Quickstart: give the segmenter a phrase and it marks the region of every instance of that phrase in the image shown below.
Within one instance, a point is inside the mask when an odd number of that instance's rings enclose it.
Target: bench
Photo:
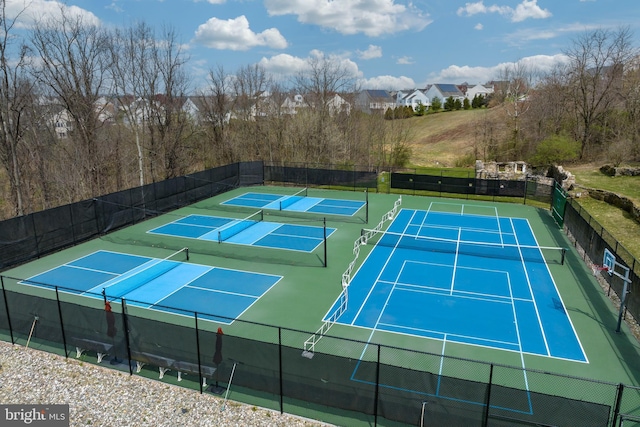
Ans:
[[[97,356],[97,363],[101,363],[104,357],[108,355],[113,347],[113,344],[97,341],[88,339],[73,337],[72,342],[76,348],[76,358],[80,358],[84,352],[88,350],[96,352]]]
[[[203,388],[207,388],[207,378],[212,379],[214,374],[216,371],[215,367],[206,366],[202,365],[199,370],[198,365],[194,363],[182,361],[176,361],[173,366],[177,373],[177,377],[178,381],[182,381],[182,374],[191,374],[202,375],[203,379]]]
[[[175,362],[173,359],[168,358],[150,353],[144,352],[132,352],[131,357],[136,363],[136,373],[139,373],[144,365],[147,364],[153,365],[158,367],[159,371],[159,379],[162,379],[167,371],[170,371],[173,366]]]

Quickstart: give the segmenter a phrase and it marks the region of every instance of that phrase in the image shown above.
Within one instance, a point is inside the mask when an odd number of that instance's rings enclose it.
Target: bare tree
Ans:
[[[209,71],[208,77],[209,85],[206,90],[201,93],[199,105],[201,109],[202,125],[208,130],[207,134],[210,135],[211,146],[205,148],[204,152],[208,154],[208,161],[212,164],[222,164],[233,163],[236,158],[230,143],[228,124],[230,120],[232,112],[232,87],[231,80],[232,76],[225,71],[221,65],[216,68]]]
[[[603,142],[602,138],[598,139],[598,124],[603,122],[606,116],[619,100],[624,66],[632,59],[635,53],[632,44],[632,34],[627,26],[616,31],[600,29],[585,33],[575,40],[565,53],[570,61],[569,70],[571,99],[574,105],[581,148],[581,158],[585,157],[593,146],[599,142]]]
[[[305,143],[306,161],[319,162],[331,162],[332,141],[335,134],[329,122],[331,114],[331,102],[335,94],[352,91],[355,87],[355,79],[351,71],[337,58],[316,55],[307,60],[307,68],[299,73],[294,80],[294,85],[297,91],[303,95],[306,103],[314,115],[312,124],[313,128],[309,133]]]
[[[5,9],[6,5],[3,0],[0,4],[0,30],[2,34],[0,41],[0,158],[9,178],[10,190],[15,214],[24,215],[24,194],[22,170],[19,152],[25,130],[25,110],[33,103],[32,92],[32,82],[29,78],[27,72],[29,65],[27,61],[28,49],[26,45],[20,42],[16,47],[12,42],[16,40],[12,34],[17,18],[8,21]]]
[[[110,38],[106,30],[92,23],[85,23],[81,15],[74,16],[66,13],[61,5],[60,13],[57,18],[52,17],[37,24],[32,32],[31,42],[40,57],[40,65],[35,74],[38,80],[52,91],[73,120],[74,130],[71,137],[78,142],[78,147],[83,154],[81,167],[85,173],[83,179],[87,178],[89,185],[89,195],[100,194],[104,188],[103,160],[100,156],[96,133],[101,124],[98,119],[102,111],[97,102],[103,92],[109,92],[107,85],[107,72],[111,64],[109,49]]]
[[[504,87],[504,106],[506,114],[509,118],[512,124],[511,146],[509,148],[508,153],[512,156],[518,157],[522,155],[521,150],[521,124],[522,116],[529,110],[530,106],[529,100],[534,74],[534,70],[522,60],[503,68],[500,74],[500,79],[503,83]]]
[[[178,41],[178,35],[172,27],[164,27],[161,36],[154,45],[152,60],[154,77],[158,76],[157,84],[150,85],[151,91],[157,95],[148,103],[150,114],[149,128],[150,132],[150,155],[152,176],[153,180],[171,178],[182,174],[190,164],[185,145],[186,141],[190,136],[187,117],[182,110],[186,95],[189,91],[189,79],[183,66],[189,61]]]
[[[141,22],[133,26],[122,30],[116,29],[110,46],[113,65],[110,69],[115,91],[115,97],[118,102],[118,106],[124,117],[125,126],[133,133],[137,152],[139,185],[145,185],[144,171],[145,167],[144,132],[149,115],[145,103],[153,97],[154,93],[150,91],[154,84],[156,77],[151,68],[155,43],[153,31],[146,23]]]

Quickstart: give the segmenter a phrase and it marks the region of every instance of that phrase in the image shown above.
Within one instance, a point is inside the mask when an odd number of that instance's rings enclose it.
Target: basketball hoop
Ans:
[[[593,275],[596,276],[601,272],[607,272],[609,271],[609,267],[607,266],[594,264],[592,267]]]

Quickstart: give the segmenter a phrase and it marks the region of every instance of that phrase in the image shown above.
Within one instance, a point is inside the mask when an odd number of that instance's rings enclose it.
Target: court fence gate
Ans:
[[[66,358],[83,352],[126,362],[115,366],[134,374],[145,365],[184,374],[184,384],[204,392],[211,384],[224,383],[235,363],[239,364],[232,383],[252,394],[268,397],[274,409],[297,414],[299,406],[314,409],[321,420],[323,412],[340,412],[376,424],[383,419],[407,424],[464,425],[550,425],[617,426],[640,415],[640,388],[452,357],[326,336],[312,358],[301,357],[302,344],[312,333],[252,323],[249,336],[224,335],[225,360],[218,365],[212,364],[217,333],[206,329],[201,313],[185,313],[176,324],[168,324],[137,311],[123,300],[114,302],[112,316],[107,316],[100,296],[81,303],[63,288],[51,287],[49,297],[31,295],[17,279],[0,274],[0,338],[14,344],[26,344],[28,339]],[[0,222],[0,269],[6,269],[239,187],[274,183],[346,189],[380,188],[376,169],[351,167],[265,164],[261,162],[243,162],[223,166],[42,211]],[[560,210],[565,230],[591,261],[598,264],[606,247],[630,268],[632,282],[627,311],[637,319],[640,295],[637,291],[639,265],[631,255],[570,198],[564,203],[554,203],[555,188],[540,184],[485,183],[488,189],[517,188],[512,197],[534,198]],[[414,173],[413,182],[436,180],[441,191],[465,190],[473,186],[444,187],[440,178],[418,178]],[[622,293],[621,284],[603,274],[613,292]],[[447,363],[449,376],[439,374],[442,364]]]

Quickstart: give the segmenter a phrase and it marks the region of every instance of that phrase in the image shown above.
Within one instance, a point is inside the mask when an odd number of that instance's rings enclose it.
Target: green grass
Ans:
[[[640,259],[640,225],[628,213],[605,202],[588,197],[577,198],[579,203],[599,224],[619,241],[636,259]]]
[[[599,167],[593,164],[587,164],[583,165],[570,166],[569,171],[575,175],[577,183],[586,187],[610,191],[622,196],[625,196],[634,201],[635,205],[640,205],[640,176],[621,176],[611,177],[604,174],[599,171]]]

